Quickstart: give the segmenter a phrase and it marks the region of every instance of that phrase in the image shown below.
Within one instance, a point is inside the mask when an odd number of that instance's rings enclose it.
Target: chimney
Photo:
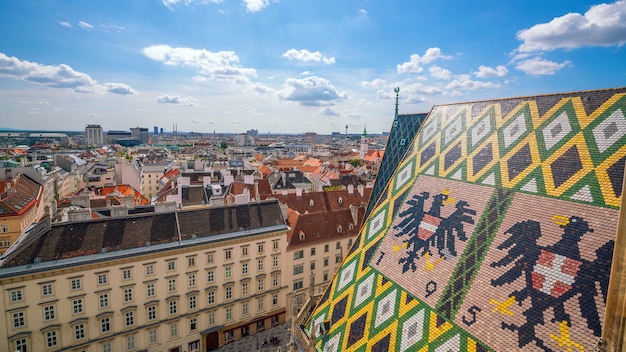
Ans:
[[[359,184],[357,187],[358,192],[362,198],[364,195],[364,186],[363,184]]]
[[[304,191],[300,188],[296,188],[296,196],[300,197],[301,195],[302,197],[302,191]]]
[[[83,208],[90,208],[90,204],[89,197],[88,195],[78,195],[80,196],[75,196],[71,197],[71,205],[74,205],[79,206]]]
[[[91,210],[88,208],[82,208],[80,209],[73,209],[68,211],[68,222],[76,222],[90,220],[91,214]]]
[[[123,196],[121,197],[120,198],[120,203],[125,206],[129,209],[130,209],[134,208],[135,204],[134,203],[134,197],[132,196]]]
[[[111,218],[120,218],[127,217],[128,215],[128,208],[124,205],[115,205],[111,207]]]
[[[154,212],[157,213],[175,212],[177,203],[175,201],[171,201],[169,202],[159,202],[154,204]]]
[[[347,187],[347,190],[349,194],[353,194],[354,192],[354,186],[353,184],[349,184]]]

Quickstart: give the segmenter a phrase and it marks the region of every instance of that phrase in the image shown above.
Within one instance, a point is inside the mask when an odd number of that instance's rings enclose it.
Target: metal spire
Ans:
[[[394,121],[396,121],[398,117],[398,104],[399,94],[400,88],[398,87],[397,86],[394,90],[394,91],[396,94],[395,111]]]

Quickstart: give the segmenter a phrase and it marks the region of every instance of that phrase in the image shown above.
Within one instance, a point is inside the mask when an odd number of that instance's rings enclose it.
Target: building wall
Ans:
[[[127,344],[134,343],[135,349],[163,350],[178,347],[187,352],[194,351],[193,346],[198,346],[198,351],[207,351],[207,334],[216,334],[219,345],[224,345],[229,337],[235,340],[242,336],[242,327],[246,327],[249,334],[255,334],[258,328],[284,323],[287,291],[286,273],[282,272],[285,262],[285,232],[281,231],[181,249],[172,248],[148,254],[131,255],[121,258],[107,259],[108,254],[81,258],[85,260],[100,257],[96,263],[83,263],[79,262],[53,267],[46,263],[0,270],[1,308],[5,315],[0,321],[0,351],[16,351],[16,343],[25,342],[29,351],[67,350],[102,351],[106,344],[113,351],[127,351]],[[48,338],[56,337],[56,344],[48,348]],[[101,331],[107,319],[110,327],[109,331]],[[231,298],[226,297],[228,289],[231,293]],[[155,317],[150,316],[155,308]]]

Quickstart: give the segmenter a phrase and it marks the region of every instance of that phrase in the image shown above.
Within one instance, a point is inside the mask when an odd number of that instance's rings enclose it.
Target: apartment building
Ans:
[[[288,230],[277,200],[242,205],[177,211],[171,203],[157,204],[152,212],[130,214],[124,206],[112,207],[111,218],[92,220],[88,219],[62,224],[51,224],[47,218],[26,234],[26,240],[2,259],[0,270],[1,309],[5,316],[0,320],[0,351],[80,351],[101,352],[124,351],[209,351],[246,336],[285,322],[287,295],[291,290],[287,273],[281,271],[286,259],[286,235]]]
[[[40,204],[43,194],[43,187],[27,175],[18,175],[18,177],[10,182],[4,183],[5,190],[0,195],[0,254],[4,253],[10,246],[14,244],[23,231],[37,218]]]

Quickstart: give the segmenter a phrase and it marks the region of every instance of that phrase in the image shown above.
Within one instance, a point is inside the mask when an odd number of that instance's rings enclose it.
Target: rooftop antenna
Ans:
[[[348,134],[348,125],[347,124],[345,125],[346,135]]]
[[[393,124],[393,128],[397,126],[398,112],[398,103],[400,87],[396,87],[394,90],[395,94],[396,92],[395,112]]]

